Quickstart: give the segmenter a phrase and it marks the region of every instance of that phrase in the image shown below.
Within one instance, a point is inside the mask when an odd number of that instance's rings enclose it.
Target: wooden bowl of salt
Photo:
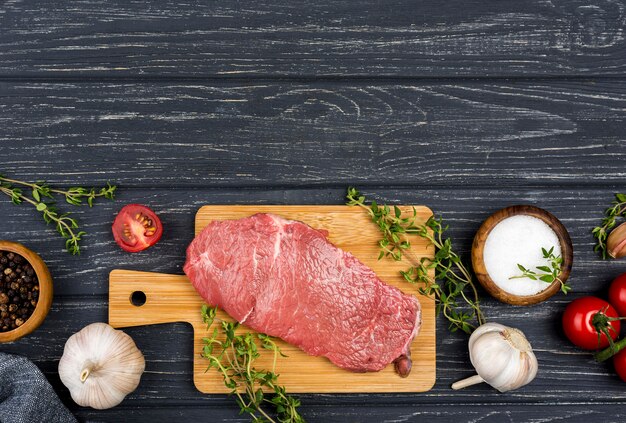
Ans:
[[[474,237],[471,256],[474,271],[479,282],[495,298],[503,302],[515,305],[531,305],[544,301],[558,292],[569,277],[573,261],[573,249],[570,237],[565,227],[554,215],[540,208],[529,205],[516,205],[499,210],[485,220]],[[546,274],[545,267],[551,267],[551,260],[545,257],[542,249],[549,251],[556,257],[562,257],[558,278],[551,282],[540,281],[540,276]],[[535,280],[524,276],[520,266],[535,273]],[[544,270],[536,269],[541,266]]]

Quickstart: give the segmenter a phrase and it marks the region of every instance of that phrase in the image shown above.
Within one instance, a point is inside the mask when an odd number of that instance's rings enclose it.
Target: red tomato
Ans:
[[[609,290],[609,301],[612,306],[618,311],[619,316],[626,317],[626,272],[616,278],[612,283]]]
[[[609,343],[606,333],[602,333],[599,344],[598,333],[594,324],[602,316],[597,313],[604,313],[607,317],[612,318],[619,317],[616,311],[608,302],[596,297],[589,296],[577,299],[572,302],[566,307],[562,320],[563,327],[565,334],[572,343],[581,348],[589,350],[594,350],[608,347]],[[605,322],[605,329],[610,335],[613,340],[617,339],[621,327],[619,319],[614,321]]]
[[[144,250],[153,245],[160,239],[163,230],[161,222],[157,215],[149,208],[145,206],[137,204],[130,204],[123,207],[115,218],[112,229],[115,240],[122,249],[128,252],[138,252]]]
[[[625,382],[626,382],[626,349],[624,349],[614,356],[613,361],[615,369],[620,378]]]

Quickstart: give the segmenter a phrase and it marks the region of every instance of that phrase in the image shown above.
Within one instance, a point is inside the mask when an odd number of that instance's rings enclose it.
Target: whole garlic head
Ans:
[[[505,392],[519,388],[531,382],[536,376],[538,369],[538,363],[530,344],[522,332],[517,329],[508,327],[497,323],[486,323],[477,328],[472,334],[469,341],[469,347],[470,359],[478,374],[451,385],[453,389],[460,389],[478,383],[485,382],[501,392]]]
[[[608,236],[606,243],[607,251],[610,257],[615,258],[620,258],[626,256],[626,222],[621,224],[611,231]]]
[[[145,359],[130,336],[104,323],[94,323],[87,326],[69,338],[66,343],[63,355],[59,363],[59,374],[62,382],[69,390],[73,399],[78,405],[100,409],[106,409],[118,405],[127,395],[135,390],[145,369]]]

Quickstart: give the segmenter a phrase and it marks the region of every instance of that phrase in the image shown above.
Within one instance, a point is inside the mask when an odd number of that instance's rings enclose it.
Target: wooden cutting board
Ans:
[[[411,352],[413,367],[409,377],[401,378],[394,372],[393,363],[378,373],[354,373],[340,369],[324,358],[309,356],[297,348],[280,341],[279,346],[289,357],[279,358],[276,369],[280,376],[279,380],[291,393],[334,393],[421,392],[429,390],[435,383],[435,305],[433,299],[419,295],[416,288],[405,281],[398,273],[410,265],[405,262],[396,262],[390,259],[377,260],[379,232],[367,214],[360,208],[344,206],[205,206],[200,209],[196,216],[195,230],[197,235],[212,220],[237,219],[261,212],[277,214],[286,218],[305,222],[315,228],[329,230],[329,240],[339,247],[350,252],[373,269],[382,280],[418,297],[422,306],[423,323],[419,334],[412,343]],[[123,270],[113,270],[110,275],[109,310],[109,323],[116,328],[175,322],[186,322],[192,324],[194,331],[194,382],[198,390],[205,393],[227,393],[222,377],[213,369],[206,373],[207,361],[201,357],[202,339],[207,333],[206,325],[202,322],[200,311],[203,301],[185,276]],[[411,237],[412,249],[418,257],[432,257],[434,250],[420,237]],[[418,221],[425,221],[433,212],[424,206],[416,206]],[[271,368],[271,353],[259,358],[258,368]],[[145,303],[139,307],[133,304],[131,299],[140,297],[145,293]],[[411,206],[402,206],[403,213],[411,211]],[[225,313],[218,313],[219,318],[230,319]]]

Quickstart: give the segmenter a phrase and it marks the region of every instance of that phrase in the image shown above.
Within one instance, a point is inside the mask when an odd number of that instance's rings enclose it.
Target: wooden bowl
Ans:
[[[11,342],[15,341],[32,332],[41,325],[48,313],[52,302],[53,292],[52,279],[49,270],[39,255],[21,244],[15,242],[0,240],[0,250],[12,252],[20,255],[26,259],[31,265],[37,276],[39,284],[39,295],[38,302],[32,315],[20,326],[10,331],[4,332],[0,332],[0,343]]]
[[[534,295],[522,296],[512,294],[497,286],[487,272],[483,257],[483,253],[486,240],[492,229],[503,220],[509,217],[517,215],[528,215],[542,220],[555,232],[559,240],[563,261],[559,277],[564,283],[568,278],[573,264],[573,249],[570,237],[565,227],[554,215],[540,208],[529,205],[516,205],[499,210],[485,220],[474,237],[471,256],[474,272],[481,285],[494,297],[500,301],[515,305],[532,305],[543,301],[549,298],[559,291],[561,286],[560,282],[556,280],[550,284],[548,288]]]

